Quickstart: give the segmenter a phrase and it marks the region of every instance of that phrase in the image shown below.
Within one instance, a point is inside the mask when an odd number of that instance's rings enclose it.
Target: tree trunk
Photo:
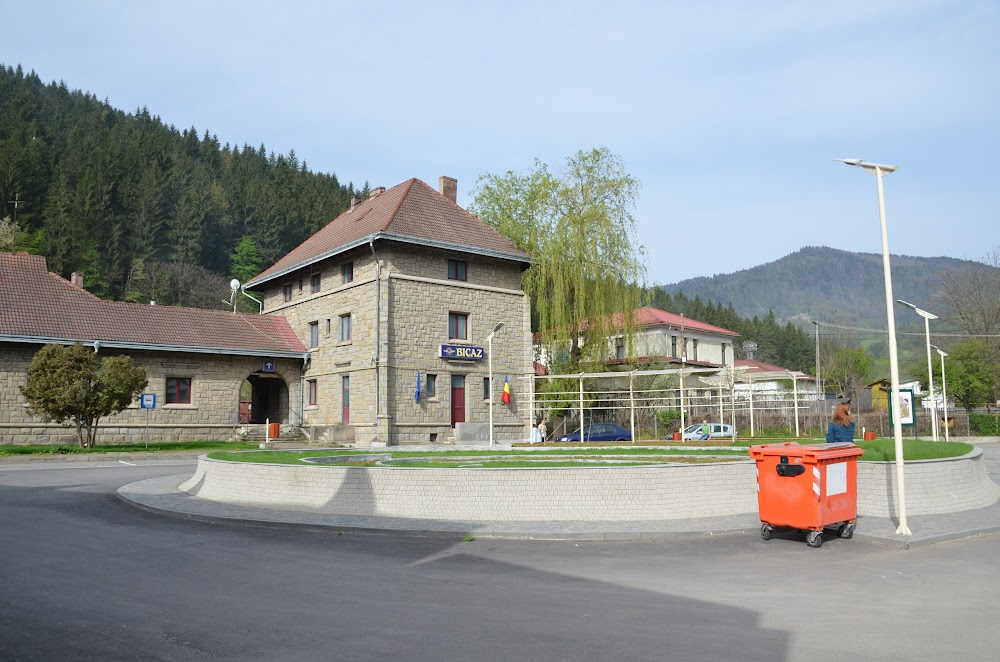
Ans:
[[[76,429],[77,439],[78,443],[81,448],[87,448],[87,440],[84,436],[84,432],[82,422],[78,416],[75,420],[76,425]]]

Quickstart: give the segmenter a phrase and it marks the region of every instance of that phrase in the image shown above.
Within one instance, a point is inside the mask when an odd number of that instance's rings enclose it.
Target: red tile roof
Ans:
[[[680,315],[647,306],[635,311],[636,321],[646,327],[662,325],[667,325],[680,328],[682,320]],[[685,317],[683,321],[685,329],[721,335],[738,336],[736,332]]]
[[[189,308],[144,305],[103,300],[48,271],[44,257],[24,254],[0,253],[0,341],[44,342],[77,341],[89,343],[99,341],[106,346],[173,351],[195,351],[267,356],[303,355],[307,351],[285,318]]]
[[[358,204],[355,208],[344,212],[269,268],[248,282],[247,286],[257,286],[273,278],[367,242],[368,238],[406,241],[510,259],[527,263],[530,259],[509,240],[423,182],[415,178],[406,181]]]

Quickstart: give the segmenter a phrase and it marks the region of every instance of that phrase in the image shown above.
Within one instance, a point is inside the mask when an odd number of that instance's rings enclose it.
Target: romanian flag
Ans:
[[[505,404],[509,405],[511,401],[511,393],[509,381],[509,377],[505,377],[503,392],[501,398],[501,402]]]

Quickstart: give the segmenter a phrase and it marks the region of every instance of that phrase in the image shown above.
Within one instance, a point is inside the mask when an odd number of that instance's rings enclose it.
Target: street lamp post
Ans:
[[[891,401],[895,414],[893,426],[896,460],[896,481],[899,523],[895,533],[907,536],[912,535],[907,525],[905,497],[904,466],[899,386],[899,375],[898,354],[895,327],[888,238],[884,199],[883,176],[897,170],[896,166],[871,163],[858,159],[833,159],[862,169],[876,176],[880,222],[889,342],[891,390]]]
[[[504,327],[505,323],[501,321],[496,324],[491,332],[487,337],[488,353],[489,387],[490,392],[489,407],[489,443],[490,447],[494,447],[494,433],[493,422],[494,396],[493,371],[492,364],[492,342],[495,334]]]
[[[945,357],[949,355],[939,348],[932,345],[932,346],[940,356],[942,375],[942,386],[944,431],[945,442],[949,442],[948,417],[947,408],[948,408],[946,387],[945,368]]]
[[[932,372],[931,349],[929,330],[929,319],[938,319],[937,316],[914,305],[902,300],[896,302],[912,309],[919,315],[924,318],[925,324],[925,334],[927,350],[927,359],[929,394],[931,406],[932,440],[938,441],[936,407]]]
[[[811,322],[815,325],[815,352],[816,376],[817,398],[818,400],[822,400],[822,387],[820,363],[820,341],[819,336],[820,326],[818,321]]]

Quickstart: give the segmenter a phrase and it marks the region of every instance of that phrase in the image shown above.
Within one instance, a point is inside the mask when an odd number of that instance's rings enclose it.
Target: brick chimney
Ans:
[[[370,193],[369,199],[373,199],[385,191],[387,189],[383,186],[379,186],[372,189]]]
[[[355,195],[351,197],[350,206],[348,212],[353,211],[357,205],[361,203],[361,198]]]
[[[457,179],[445,176],[439,176],[439,192],[450,201],[457,204]]]
[[[78,272],[73,272],[71,275],[70,282],[74,285],[82,289],[84,288],[84,278],[82,273]]]

